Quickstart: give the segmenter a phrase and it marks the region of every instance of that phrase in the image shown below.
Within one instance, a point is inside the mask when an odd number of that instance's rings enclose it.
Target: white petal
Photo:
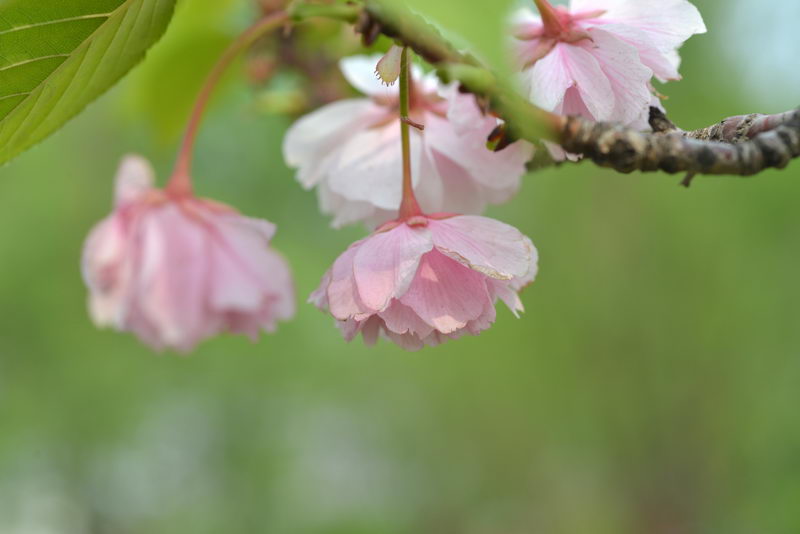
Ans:
[[[340,149],[334,168],[329,173],[329,186],[332,191],[351,201],[363,201],[382,209],[396,210],[400,205],[402,184],[402,161],[399,120],[385,126],[360,132],[347,141]],[[414,184],[418,183],[422,145],[420,134],[412,130],[411,139],[411,152],[412,174]]]
[[[389,96],[398,94],[398,86],[385,86],[376,75],[376,66],[383,56],[379,55],[371,55],[369,56],[352,56],[341,59],[339,63],[340,70],[349,83],[360,92],[369,96]]]
[[[299,168],[298,179],[305,188],[311,188],[322,179],[330,163],[330,156],[343,141],[368,125],[370,117],[380,112],[380,108],[367,99],[350,99],[336,102],[325,106],[301,118],[291,126],[284,137],[283,148],[284,158],[289,166]]]

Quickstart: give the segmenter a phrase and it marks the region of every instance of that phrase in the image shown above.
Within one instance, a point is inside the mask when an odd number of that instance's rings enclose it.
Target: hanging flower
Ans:
[[[691,35],[707,31],[696,7],[686,0],[571,0],[569,9],[562,6],[553,6],[546,0],[535,0],[540,16],[527,9],[520,11],[515,33],[518,40],[517,53],[523,69],[523,79],[533,102],[544,109],[566,115],[579,115],[598,121],[612,121],[642,129],[646,128],[650,105],[660,106],[650,82],[654,76],[661,81],[681,79],[678,70],[680,59],[677,50]]]
[[[369,97],[341,101],[330,104],[300,119],[288,132],[284,142],[284,155],[288,164],[298,169],[297,179],[306,188],[317,188],[320,206],[324,213],[333,215],[333,226],[337,227],[360,221],[375,225],[394,218],[401,198],[401,162],[398,87],[386,87],[376,76],[376,65],[381,57],[348,57],[339,64],[349,83]],[[423,209],[428,212],[450,211],[464,213],[481,213],[488,204],[505,203],[517,190],[527,162],[532,154],[532,148],[527,142],[518,142],[497,153],[486,149],[487,136],[499,125],[497,119],[482,112],[473,96],[459,93],[455,86],[442,87],[433,75],[424,76],[416,69],[411,91],[411,119],[424,127],[424,131],[411,128],[411,156],[415,191]],[[394,75],[394,57],[384,59],[388,80]]]
[[[261,330],[274,331],[277,321],[292,318],[295,309],[293,285],[288,265],[282,257],[267,246],[275,231],[274,225],[266,221],[243,216],[228,206],[195,197],[189,192],[180,194],[153,188],[153,172],[147,161],[130,155],[123,161],[117,176],[115,211],[95,227],[86,241],[83,256],[83,273],[89,292],[90,313],[96,324],[134,333],[145,343],[158,350],[166,348],[189,351],[200,341],[223,331],[245,334],[255,340]]]
[[[537,253],[531,241],[516,229],[498,221],[480,216],[418,215],[405,220],[387,223],[370,236],[353,244],[336,261],[309,300],[320,308],[333,314],[346,340],[350,341],[360,333],[367,344],[374,344],[380,333],[407,350],[416,350],[467,334],[476,335],[491,326],[495,319],[495,302],[499,298],[516,314],[524,309],[517,293],[535,278],[537,270]]]

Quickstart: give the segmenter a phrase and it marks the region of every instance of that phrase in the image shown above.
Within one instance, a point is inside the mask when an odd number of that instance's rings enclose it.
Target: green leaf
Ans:
[[[0,0],[0,163],[6,162],[56,131],[114,84],[144,57],[146,51],[163,33],[173,13],[175,0]]]
[[[509,71],[509,61],[510,19],[513,7],[518,0],[379,0],[385,4],[413,10],[438,26],[448,38],[452,39],[459,47],[464,46],[486,62],[495,70],[503,74]]]

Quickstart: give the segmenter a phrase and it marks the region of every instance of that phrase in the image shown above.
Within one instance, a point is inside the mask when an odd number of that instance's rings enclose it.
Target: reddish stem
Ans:
[[[541,17],[547,35],[556,35],[560,34],[566,30],[555,8],[550,4],[548,0],[534,0]]]
[[[256,40],[264,34],[275,29],[288,21],[288,15],[283,11],[273,13],[261,19],[246,30],[228,47],[210,73],[197,97],[178,155],[174,171],[165,189],[171,194],[180,196],[191,195],[193,191],[191,176],[191,164],[197,134],[210,98],[223,75],[227,69],[240,53],[247,48]]]

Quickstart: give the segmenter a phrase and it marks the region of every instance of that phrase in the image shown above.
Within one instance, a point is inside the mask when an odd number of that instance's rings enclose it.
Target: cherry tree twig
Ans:
[[[370,44],[382,34],[403,43],[435,67],[442,82],[458,81],[463,89],[474,94],[505,120],[512,137],[537,143],[544,140],[556,142],[569,152],[582,154],[599,166],[611,168],[623,173],[662,171],[672,174],[688,173],[683,185],[688,185],[695,175],[728,175],[751,176],[770,168],[784,168],[791,160],[800,156],[800,110],[789,111],[778,115],[745,115],[729,118],[709,127],[693,131],[685,131],[678,128],[657,109],[652,108],[650,120],[654,132],[641,132],[618,124],[596,122],[579,117],[564,117],[547,112],[535,106],[517,92],[511,84],[498,79],[492,72],[473,57],[459,52],[432,26],[419,16],[398,5],[378,0],[366,0],[363,5],[337,6],[338,13],[327,14],[318,6],[312,8],[314,16],[326,16],[354,24],[356,31],[362,34],[365,44]],[[294,11],[300,19],[304,7],[298,3]]]

